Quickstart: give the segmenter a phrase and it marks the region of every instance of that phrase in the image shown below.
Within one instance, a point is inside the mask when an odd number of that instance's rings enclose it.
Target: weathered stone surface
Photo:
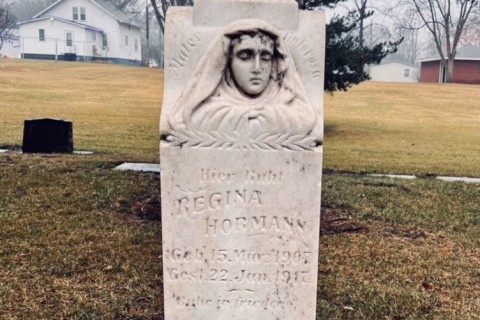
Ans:
[[[225,26],[219,27],[201,27],[193,25],[193,8],[181,7],[170,7],[166,20],[165,51],[165,74],[164,91],[160,127],[163,132],[168,128],[169,113],[176,111],[175,105],[179,100],[188,80],[192,78],[192,74],[197,66],[201,66],[205,62],[200,60],[214,40],[218,40]],[[323,141],[323,90],[319,90],[323,87],[324,61],[324,49],[325,45],[324,30],[325,21],[323,12],[310,12],[300,11],[298,28],[294,30],[279,30],[283,42],[288,48],[290,54],[289,58],[295,63],[295,67],[308,99],[316,113],[317,120],[314,135]]]
[[[174,8],[168,13],[165,39],[166,75],[161,120],[161,148],[162,218],[165,313],[166,320],[246,319],[253,320],[315,320],[322,161],[323,123],[323,63],[324,25],[323,14],[300,12],[298,27],[289,30],[259,19],[240,20],[230,24],[219,18],[208,27],[195,25],[191,8]]]
[[[288,319],[315,319],[316,289],[319,229],[321,154],[312,152],[255,151],[203,150],[165,148],[162,152],[162,165],[165,169],[162,173],[162,202],[165,314],[167,320],[174,319],[252,319],[265,320]]]
[[[25,153],[73,153],[73,133],[72,122],[64,120],[48,118],[39,119],[24,120],[24,132],[22,150]]]

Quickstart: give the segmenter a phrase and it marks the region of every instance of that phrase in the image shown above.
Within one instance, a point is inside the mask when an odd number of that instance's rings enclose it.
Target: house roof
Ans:
[[[109,14],[114,18],[121,23],[130,25],[135,27],[140,28],[140,25],[136,22],[134,18],[127,15],[121,11],[117,9],[114,5],[104,0],[87,0],[98,6],[99,8],[103,10]],[[40,12],[33,17],[33,19],[40,17],[42,15],[65,0],[58,0],[51,5]]]
[[[480,46],[470,46],[466,47],[458,48],[456,53],[455,60],[467,60],[480,61]],[[419,59],[418,62],[424,62],[440,60],[440,58],[437,54],[437,56],[424,58],[423,59]]]
[[[22,21],[17,23],[17,26],[30,23],[49,19],[54,20],[62,21],[62,22],[80,27],[86,29],[99,32],[103,32],[103,30],[92,26],[74,21],[69,20],[53,16],[43,16],[45,17],[31,19],[31,20]]]

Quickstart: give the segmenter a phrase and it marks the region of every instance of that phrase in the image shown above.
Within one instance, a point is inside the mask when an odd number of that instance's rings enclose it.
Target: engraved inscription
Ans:
[[[272,171],[272,170],[265,172],[258,172],[254,170],[247,170],[245,174],[245,182],[248,183],[271,184],[279,184],[283,183],[283,172],[281,171]]]
[[[205,236],[216,236],[219,234],[227,235],[238,234],[258,235],[271,234],[286,234],[298,236],[302,236],[305,234],[306,222],[301,220],[288,217],[271,216],[267,215],[263,215],[259,216],[254,216],[220,219],[216,219],[209,217],[205,218]]]
[[[193,298],[182,296],[177,296],[176,295],[175,300],[178,306],[183,307],[204,308],[210,308],[214,306],[215,301],[212,299],[199,297],[199,296]]]
[[[188,195],[175,200],[176,214],[177,217],[186,217],[184,218],[195,220],[198,215],[202,215],[207,211],[218,211],[226,208],[243,207],[247,206],[262,207],[262,191],[258,190],[253,190],[243,189],[241,190],[230,190],[214,192],[205,192]]]
[[[227,309],[237,309],[239,308],[244,309],[273,310],[289,310],[294,309],[292,301],[286,301],[277,299],[273,299],[268,297],[264,299],[254,297],[243,294],[239,294],[236,290],[232,290],[228,295],[228,297],[220,296],[215,298],[211,297],[202,297],[198,296],[188,297],[184,295],[178,296],[174,295],[177,306],[183,308],[204,308]]]
[[[234,182],[235,178],[239,176],[243,177],[245,182],[249,184],[280,184],[284,182],[284,175],[282,171],[275,171],[271,170],[267,171],[247,170],[241,173],[227,172],[222,171],[214,169],[202,168],[200,171],[200,182],[211,183],[216,183],[220,184],[222,183],[229,184]]]
[[[179,268],[166,268],[166,278],[171,281],[192,282],[214,282],[219,283],[224,282],[232,285],[243,284],[258,285],[274,283],[280,283],[292,285],[308,285],[309,271],[305,270],[273,270],[266,272],[260,272],[252,270],[243,269],[234,272],[228,269],[222,268],[199,268],[193,269],[187,268],[183,269]]]
[[[235,177],[235,173],[227,172],[223,172],[218,170],[212,169],[201,169],[200,180],[202,182],[213,182],[224,183],[228,183],[232,182]]]
[[[174,58],[168,63],[168,67],[172,72],[175,78],[178,79],[180,75],[180,70],[186,65],[189,56],[192,51],[202,40],[199,33],[194,33],[192,37],[191,37],[184,43],[180,47],[180,51],[179,56]]]
[[[285,266],[290,265],[294,265],[292,266],[309,264],[311,262],[312,252],[307,250],[297,250],[293,251],[273,249],[271,251],[263,252],[245,249],[213,249],[208,252],[197,248],[195,249],[182,249],[178,248],[170,249],[165,249],[165,259],[174,262],[185,262],[202,263],[208,261],[213,263],[232,264],[238,263],[245,264],[279,265]]]
[[[306,41],[291,33],[287,32],[284,36],[284,41],[291,43],[295,47],[299,48],[306,61],[307,61],[310,67],[313,78],[322,78],[323,76],[322,70],[314,54]]]

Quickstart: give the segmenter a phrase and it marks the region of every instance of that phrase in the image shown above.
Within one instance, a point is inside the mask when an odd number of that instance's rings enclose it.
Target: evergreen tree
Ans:
[[[353,85],[369,79],[369,75],[365,70],[365,66],[371,64],[378,64],[385,56],[396,51],[397,46],[402,40],[395,42],[388,42],[379,43],[371,47],[365,46],[359,37],[354,34],[353,32],[360,20],[370,16],[356,12],[352,12],[342,17],[337,15],[333,17],[326,27],[326,49],[325,72],[325,80],[324,89],[328,92],[333,92],[339,90],[346,91]],[[346,0],[297,0],[299,4],[299,8],[305,10],[313,10],[319,8],[334,8],[339,2],[343,2]]]

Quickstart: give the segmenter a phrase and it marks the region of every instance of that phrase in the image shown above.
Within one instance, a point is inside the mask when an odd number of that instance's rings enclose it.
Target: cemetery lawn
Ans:
[[[480,176],[480,89],[479,85],[439,84],[410,84],[368,82],[352,88],[347,92],[336,93],[332,96],[326,94],[325,101],[325,167],[338,171],[430,175]]]
[[[162,302],[161,230],[158,174],[113,171],[115,166],[126,161],[156,162],[158,158],[158,118],[162,96],[163,74],[162,70],[102,64],[6,60],[0,61],[0,148],[11,149],[9,153],[0,153],[0,311],[1,319],[163,319]],[[480,319],[480,185],[451,183],[430,179],[433,174],[480,177],[480,91],[478,86],[364,83],[347,92],[326,97],[325,173],[323,183],[317,319]],[[19,155],[24,118],[54,117],[73,120],[75,149],[96,151],[94,155]],[[366,177],[361,172],[417,174],[423,178],[409,181]]]

